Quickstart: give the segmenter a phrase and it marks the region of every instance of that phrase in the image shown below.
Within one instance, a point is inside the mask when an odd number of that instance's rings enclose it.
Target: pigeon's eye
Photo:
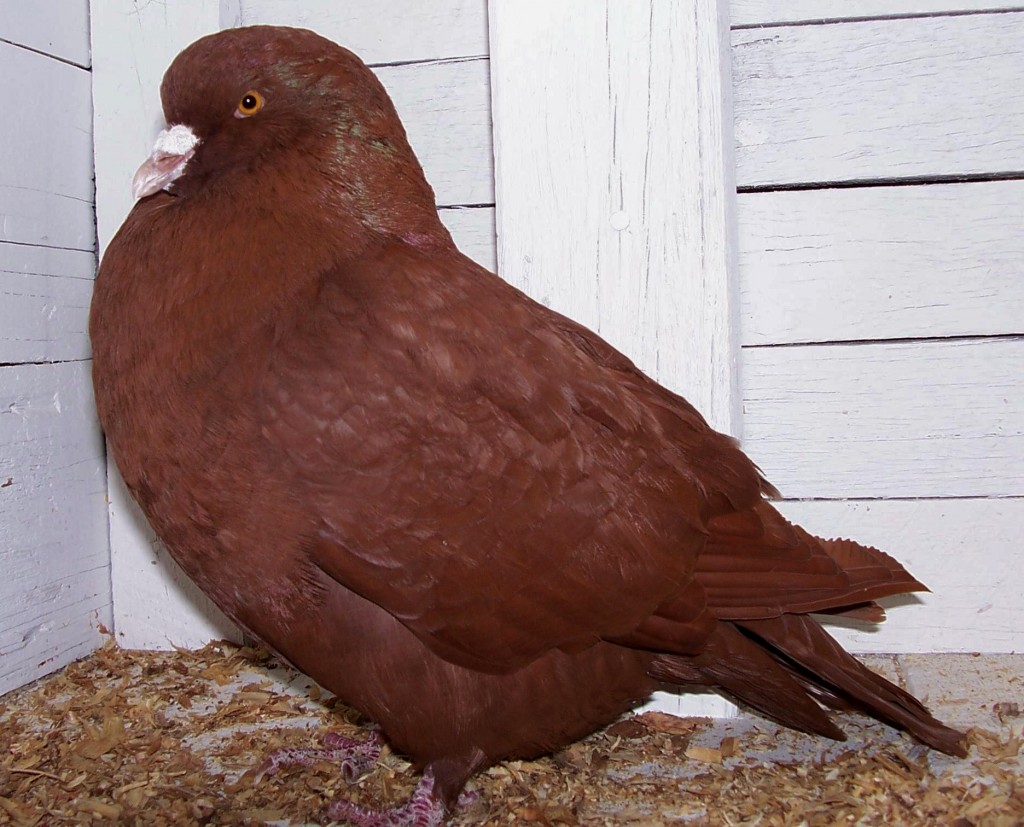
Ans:
[[[240,118],[245,118],[250,117],[260,112],[264,105],[264,100],[261,94],[254,90],[250,90],[243,95],[238,104],[234,116]]]

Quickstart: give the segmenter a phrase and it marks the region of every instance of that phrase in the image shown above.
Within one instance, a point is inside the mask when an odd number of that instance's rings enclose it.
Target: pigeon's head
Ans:
[[[152,154],[135,175],[132,192],[140,199],[163,190],[180,197],[226,188],[237,195],[268,175],[300,185],[303,181],[324,194],[323,200],[369,215],[379,211],[381,198],[405,198],[434,211],[434,200],[389,97],[375,75],[355,54],[312,31],[285,27],[255,26],[222,31],[196,41],[177,56],[162,80],[161,95],[167,128],[159,134]]]

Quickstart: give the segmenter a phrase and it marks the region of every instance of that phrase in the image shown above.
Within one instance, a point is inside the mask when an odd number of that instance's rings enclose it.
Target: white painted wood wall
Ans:
[[[111,624],[104,449],[96,422],[89,375],[87,314],[95,263],[88,0],[33,4],[0,2],[0,228],[0,694],[86,654],[100,642],[99,626]]]
[[[822,534],[848,534],[891,550],[935,591],[900,608],[880,631],[840,630],[844,642],[861,651],[1014,651],[1024,639],[1016,528],[1024,516],[1024,278],[1024,128],[1024,95],[1019,90],[1024,13],[981,0],[731,1],[732,40],[713,0],[557,0],[491,0],[457,0],[338,4],[324,0],[180,0],[171,5],[94,0],[92,14],[98,231],[101,249],[129,209],[128,179],[160,126],[157,86],[168,61],[188,42],[219,27],[258,22],[308,25],[362,54],[390,89],[437,194],[442,216],[466,251],[491,268],[501,252],[502,274],[541,299],[601,330],[649,371],[697,400],[721,427],[743,433],[744,444],[786,496],[784,511]],[[22,377],[0,383],[44,411],[62,377],[85,355],[83,275],[89,277],[91,243],[36,234],[15,247],[26,257],[15,273],[60,272],[65,297],[49,304],[27,289],[1,307],[0,362],[48,362],[40,389]],[[120,642],[132,646],[196,645],[231,630],[179,578],[110,475],[115,626]],[[94,432],[85,401],[69,416],[63,391],[61,421],[31,427],[85,446]],[[46,52],[34,30],[0,4],[0,36]],[[30,549],[31,530],[13,527],[5,501],[0,526]],[[47,209],[86,210],[90,194],[72,193]],[[717,83],[712,68],[731,61],[732,84]],[[36,213],[13,209],[7,227],[23,226]],[[50,334],[39,317],[13,307],[46,307]],[[50,221],[45,232],[68,232],[73,220]],[[44,124],[23,147],[46,146]],[[14,445],[21,437],[7,432],[0,412],[0,440]],[[59,175],[41,185],[15,183],[51,193]],[[68,468],[91,467],[73,449]],[[38,118],[71,118],[66,105]],[[51,507],[29,498],[36,514]]]
[[[891,551],[934,591],[900,610],[877,632],[855,631],[843,636],[856,650],[1020,651],[1024,638],[1024,586],[1019,575],[1019,526],[1024,514],[1024,98],[1019,81],[1024,64],[1024,13],[994,9],[1009,4],[923,0],[879,3],[812,0],[783,4],[733,0],[733,60],[740,252],[742,361],[745,446],[788,499],[783,511],[815,531],[853,535]]]

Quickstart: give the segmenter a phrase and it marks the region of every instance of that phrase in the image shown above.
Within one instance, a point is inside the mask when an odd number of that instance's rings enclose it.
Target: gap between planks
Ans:
[[[884,178],[844,179],[829,181],[782,183],[737,186],[738,194],[757,193],[767,193],[787,191],[811,191],[829,189],[841,189],[920,186],[983,183],[991,182],[1024,180],[1024,171],[1005,171],[990,173],[974,173]]]
[[[78,252],[87,253],[95,255],[97,251],[95,247],[88,248],[84,248],[55,245],[50,245],[38,242],[33,242],[4,239],[0,239],[0,243],[5,244],[26,247],[31,247]]]
[[[987,341],[1024,340],[1024,332],[1020,333],[990,334],[963,334],[947,336],[917,336],[859,339],[810,341],[746,344],[741,347],[745,350],[758,350],[778,348],[792,348],[822,346],[859,346],[923,343],[989,342]]]
[[[414,66],[456,64],[484,60],[489,60],[489,54],[481,54],[477,55],[473,55],[439,58],[424,58],[367,63],[367,67],[373,70],[381,68],[388,68]]]
[[[5,368],[17,367],[68,364],[88,362],[92,361],[91,357],[84,358],[49,360],[9,362],[0,362],[0,369]]]
[[[762,23],[744,23],[731,26],[732,31],[794,27],[834,25],[863,22],[908,20],[933,18],[962,17],[1001,14],[1012,14],[1024,12],[1024,6],[1007,8],[999,7],[985,9],[955,10],[924,12],[914,12],[891,14],[838,17],[809,18],[804,20],[768,22]]]
[[[1009,501],[1024,500],[1024,496],[1013,494],[1005,495],[959,495],[937,496],[901,496],[897,495],[872,497],[871,496],[819,497],[786,497],[769,501],[774,504],[817,502],[842,503],[849,502],[936,502],[959,501]]]
[[[58,56],[33,47],[4,38],[0,36],[0,42],[7,45],[33,53],[53,60],[82,70],[86,72],[91,72],[91,67],[80,64],[63,57]]]

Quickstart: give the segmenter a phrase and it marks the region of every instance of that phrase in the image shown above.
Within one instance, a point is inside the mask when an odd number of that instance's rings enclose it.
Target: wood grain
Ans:
[[[741,337],[744,345],[898,338],[1009,334],[1024,334],[1024,291],[1020,285],[1024,266],[1024,235],[1019,231],[1024,210],[1024,181],[922,186],[837,189],[740,194],[738,203],[741,295]]]
[[[89,71],[0,41],[0,111],[5,115],[0,121],[0,241],[89,250],[95,247],[93,211],[91,103],[90,76]]]
[[[784,23],[845,20],[860,18],[888,18],[902,16],[1020,9],[1021,4],[1012,0],[789,0],[783,4],[776,0],[731,0],[731,21],[733,26],[747,26]]]
[[[104,448],[95,417],[88,361],[48,365],[0,366],[0,484],[0,611],[0,694],[83,656],[100,643],[99,624],[111,624]]]
[[[848,345],[748,348],[743,349],[744,447],[786,498],[796,498],[1017,496],[1024,491],[1024,338],[1008,339]]]
[[[738,428],[735,404],[732,240],[731,140],[721,127],[728,120],[723,78],[725,11],[712,1],[633,4],[581,1],[556,4],[499,0],[490,7],[493,100],[494,104],[499,266],[502,276],[546,304],[595,329],[663,383],[686,394],[724,431]]]
[[[36,8],[29,8],[27,4],[13,0],[3,0],[0,4],[0,39],[68,61],[82,67],[88,67],[90,63],[89,30],[89,0],[52,0],[45,4],[33,4]]]
[[[0,242],[0,362],[7,363],[81,359],[88,358],[90,352],[87,333],[88,310],[95,270],[95,255],[91,252],[19,245]]]
[[[112,624],[104,455],[91,392],[86,321],[95,263],[90,73],[88,41],[88,2],[68,0],[57,15],[39,5],[0,3],[0,158],[0,572],[0,695],[86,654],[100,643],[100,624]],[[73,359],[57,364],[18,364]]]
[[[865,625],[834,631],[843,644],[859,652],[1020,652],[1024,644],[1024,625],[1020,621],[1020,608],[1024,601],[1024,586],[1019,575],[1020,525],[1024,524],[1024,499],[1020,498],[850,502],[784,502],[780,506],[785,515],[819,535],[850,537],[890,552],[933,591],[890,602],[889,621],[877,627]]]
[[[352,50],[369,64],[434,60],[448,58],[486,56],[488,52],[487,31],[487,0],[434,0],[428,3],[417,0],[377,0],[370,14],[365,3],[339,3],[334,0],[309,0],[298,5],[292,0],[234,0],[238,12],[230,19],[222,20],[222,25],[282,24],[310,28]]]
[[[771,186],[846,181],[1024,173],[1024,86],[1019,82],[1024,53],[1024,13],[858,22],[824,26],[800,26],[733,32],[733,63],[738,179],[740,187]]]

